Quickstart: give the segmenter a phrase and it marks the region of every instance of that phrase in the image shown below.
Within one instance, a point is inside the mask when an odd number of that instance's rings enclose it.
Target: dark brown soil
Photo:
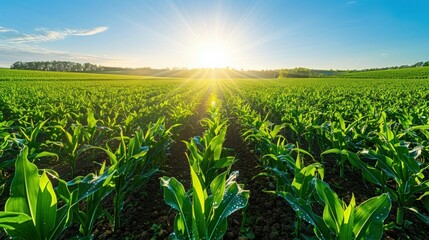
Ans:
[[[274,184],[266,177],[260,177],[254,178],[261,170],[258,166],[258,158],[255,154],[250,146],[243,141],[240,132],[240,128],[233,118],[228,128],[225,146],[234,150],[234,154],[238,160],[233,166],[233,170],[239,170],[239,177],[237,182],[244,185],[244,189],[250,190],[250,197],[248,207],[241,211],[235,212],[229,220],[229,229],[225,239],[245,239],[253,236],[256,239],[293,239],[294,223],[296,218],[292,208],[287,205],[285,200],[273,194],[264,192],[264,190],[270,190],[274,188]]]

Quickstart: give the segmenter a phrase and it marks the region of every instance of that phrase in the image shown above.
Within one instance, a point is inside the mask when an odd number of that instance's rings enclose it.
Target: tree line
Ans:
[[[74,62],[66,61],[37,61],[27,62],[17,61],[11,65],[10,69],[30,70],[49,71],[72,72],[87,72],[110,71],[114,71],[123,68],[107,67],[101,66],[89,63],[82,63],[84,64]]]
[[[39,61],[25,62],[19,61],[11,64],[11,69],[50,71],[73,72],[97,72],[104,73],[127,74],[135,75],[158,76],[188,77],[197,76],[213,76],[213,74],[229,77],[260,78],[306,78],[325,77],[347,73],[394,69],[425,67],[429,66],[429,61],[423,62],[418,62],[412,65],[406,65],[380,68],[376,68],[357,70],[318,70],[300,67],[291,69],[267,70],[239,70],[227,68],[211,69],[179,69],[175,68],[171,69],[153,69],[148,67],[140,68],[109,67],[87,63],[79,63],[67,61]]]

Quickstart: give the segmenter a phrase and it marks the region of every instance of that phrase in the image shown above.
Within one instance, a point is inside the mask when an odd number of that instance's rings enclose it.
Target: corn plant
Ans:
[[[10,190],[10,196],[6,203],[4,212],[0,212],[0,226],[4,228],[11,237],[23,239],[54,239],[58,238],[65,227],[67,223],[67,215],[71,206],[70,204],[66,204],[60,208],[57,205],[57,197],[54,191],[52,184],[45,171],[39,176],[37,166],[27,160],[28,152],[28,148],[24,147],[21,152],[16,161],[15,168],[15,175]]]
[[[257,114],[250,125],[249,123],[249,129],[242,134],[245,138],[246,141],[254,142],[259,153],[263,154],[267,154],[273,152],[274,148],[282,143],[284,145],[286,140],[283,136],[279,135],[280,131],[285,128],[285,124],[275,125],[267,119],[268,115],[264,118]]]
[[[115,231],[120,227],[121,213],[123,209],[123,203],[127,194],[139,188],[155,173],[156,173],[161,162],[165,159],[171,136],[171,131],[176,125],[166,129],[164,123],[164,118],[160,118],[155,124],[149,124],[146,132],[139,128],[134,134],[134,138],[124,137],[122,131],[119,139],[120,143],[116,151],[111,150],[110,147],[100,149],[106,152],[109,157],[111,164],[111,168],[116,170],[113,180],[115,194],[113,199],[114,211],[113,215],[109,219]]]
[[[225,140],[227,129],[227,121],[221,117],[218,107],[214,107],[212,106],[210,110],[210,118],[205,118],[202,122],[207,128],[202,137],[194,137],[188,142],[184,141],[190,153],[187,155],[189,164],[198,175],[203,185],[205,190],[217,175],[218,176],[223,170],[221,169],[229,168],[237,160],[232,156],[226,156],[223,152],[223,144]]]
[[[139,171],[145,171],[151,169],[155,169],[164,162],[167,156],[167,152],[169,148],[173,131],[177,127],[181,124],[174,124],[167,128],[166,123],[165,117],[161,117],[154,123],[149,123],[146,128],[145,133],[140,127],[136,130],[140,133],[134,136],[140,138],[140,142],[145,145],[150,147],[147,154],[147,160]]]
[[[357,129],[360,123],[364,117],[361,117],[347,125],[341,114],[337,112],[335,115],[338,121],[339,122],[326,122],[320,126],[320,130],[326,140],[329,144],[329,148],[354,150],[358,148],[359,142],[366,138],[367,138],[366,134],[359,133]],[[337,160],[338,164],[340,168],[340,177],[344,177],[344,171],[345,167],[344,165],[347,160],[346,156],[340,155]],[[363,126],[362,130],[363,132],[365,128]]]
[[[97,146],[101,144],[107,133],[107,132],[112,131],[110,128],[97,125],[102,121],[95,118],[94,112],[91,108],[87,108],[87,117],[86,122],[87,124],[85,125],[78,123],[78,125],[82,125],[82,129],[81,129],[83,137],[83,140],[88,144],[93,146]]]
[[[189,151],[188,162],[190,167],[192,184],[191,194],[188,194],[181,183],[174,178],[164,177],[160,178],[160,184],[164,191],[164,201],[179,213],[175,217],[174,231],[171,235],[171,239],[221,239],[225,233],[227,228],[227,217],[234,212],[246,206],[249,198],[249,191],[245,191],[235,180],[239,172],[234,172],[227,178],[231,165],[235,162],[235,158],[231,156],[223,156],[222,153],[227,127],[227,121],[223,119],[220,113],[220,105],[212,104],[210,110],[210,117],[203,120],[204,124],[207,128],[202,138],[192,138],[190,142],[185,142]]]
[[[12,140],[10,140],[12,136],[7,132],[7,130],[12,122],[7,123],[9,122],[3,121],[5,122],[0,122],[0,176],[0,195],[2,194],[5,188],[7,180],[7,176],[4,170],[4,169],[9,167],[13,165],[14,163],[14,159],[6,159],[8,158],[11,151],[12,145]]]
[[[110,187],[105,183],[110,182],[114,172],[107,170],[101,175],[97,176],[90,174],[85,177],[78,177],[70,182],[66,182],[55,175],[50,175],[58,181],[57,189],[55,191],[47,173],[55,173],[51,170],[43,170],[42,175],[39,175],[37,166],[28,160],[28,149],[25,145],[16,160],[15,165],[15,173],[10,190],[10,196],[5,205],[5,211],[0,212],[0,226],[13,238],[26,239],[30,240],[35,239],[58,239],[66,228],[74,221],[75,209],[77,210],[81,201],[87,201],[88,207],[88,200],[92,196],[100,191],[104,192]],[[93,223],[87,223],[86,229],[91,228]],[[62,200],[61,204],[57,203],[60,198]],[[90,213],[90,208],[85,211]]]
[[[39,136],[44,126],[47,123],[48,119],[37,124],[36,125],[32,124],[32,127],[26,128],[20,128],[20,136],[21,136],[25,137],[22,139],[18,138],[14,138],[14,141],[18,143],[20,145],[25,145],[28,147],[29,155],[28,157],[32,160],[34,160],[43,157],[54,157],[58,158],[57,154],[47,151],[41,151],[41,148],[47,144],[42,142],[37,138],[41,138]],[[49,143],[49,141],[45,142]]]
[[[161,185],[164,190],[164,198],[165,202],[178,212],[175,219],[174,226],[174,231],[171,235],[172,239],[221,239],[227,230],[227,217],[236,211],[246,206],[249,198],[249,191],[245,191],[236,181],[237,172],[233,173],[226,180],[227,172],[218,175],[210,184],[209,189],[204,189],[202,183],[191,166],[192,190],[192,194],[186,193],[182,184],[174,178],[161,177]]]
[[[392,146],[391,150],[393,154],[389,156],[384,155],[372,150],[366,150],[361,153],[369,160],[375,161],[374,166],[366,163],[360,159],[358,155],[352,152],[345,150],[331,149],[322,154],[335,153],[345,155],[354,166],[362,171],[363,176],[366,180],[379,186],[383,191],[388,193],[397,204],[396,224],[402,226],[404,223],[404,210],[409,210],[424,222],[429,223],[429,218],[415,207],[415,201],[424,199],[429,193],[429,180],[425,179],[424,172],[427,167],[421,167],[415,159],[419,156],[419,147],[409,152],[407,145]],[[395,185],[387,184],[390,179],[394,180]]]
[[[64,132],[65,138],[65,142],[57,141],[47,141],[52,144],[60,147],[64,153],[66,161],[67,161],[71,168],[71,173],[73,177],[76,169],[76,164],[79,157],[84,151],[88,149],[89,145],[83,145],[82,143],[83,137],[83,133],[82,128],[84,127],[80,124],[72,125],[71,133],[65,129],[61,126],[55,126]]]
[[[123,203],[127,192],[130,191],[129,187],[134,176],[135,175],[144,173],[136,173],[135,171],[138,167],[138,165],[142,165],[146,159],[145,156],[148,150],[148,147],[143,145],[139,140],[140,138],[136,137],[131,139],[124,137],[121,130],[120,144],[117,150],[114,152],[108,148],[103,150],[108,154],[111,164],[111,168],[117,170],[113,180],[115,193],[113,201],[114,209],[113,217],[108,217],[115,231],[120,227],[121,213],[123,209]],[[128,144],[126,143],[126,139],[128,140]]]
[[[383,194],[377,197],[371,198],[357,206],[353,195],[348,207],[343,201],[339,199],[336,193],[332,191],[328,184],[314,177],[314,182],[317,195],[324,208],[322,216],[317,215],[312,208],[311,203],[288,192],[279,192],[278,195],[286,199],[300,218],[312,225],[313,225],[316,236],[320,239],[342,239],[346,240],[351,239],[381,239],[383,233],[384,221],[387,217],[390,211],[391,205],[391,201],[388,194]]]
[[[106,210],[102,208],[101,203],[103,199],[104,199],[114,190],[113,179],[116,170],[113,168],[106,169],[104,162],[97,174],[90,174],[86,176],[79,176],[67,183],[62,185],[61,190],[62,196],[66,202],[70,199],[76,199],[75,202],[82,202],[82,205],[73,204],[71,211],[75,222],[79,223],[80,226],[79,231],[84,238],[90,239],[94,225],[101,217],[105,216]],[[71,195],[71,193],[76,192],[79,194]]]

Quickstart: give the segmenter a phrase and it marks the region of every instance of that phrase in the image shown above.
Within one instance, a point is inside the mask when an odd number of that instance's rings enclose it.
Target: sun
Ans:
[[[226,45],[220,42],[207,42],[200,45],[197,49],[197,66],[204,68],[222,68],[226,67],[230,65],[231,58],[228,49]]]

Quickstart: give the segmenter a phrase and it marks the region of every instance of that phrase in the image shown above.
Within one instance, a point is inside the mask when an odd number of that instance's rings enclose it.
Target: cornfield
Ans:
[[[0,70],[0,172],[1,200],[0,225],[4,231],[0,236],[16,239],[245,239],[288,239],[293,238],[342,239],[428,239],[429,181],[428,175],[429,141],[429,84],[426,72],[418,72],[413,79],[396,79],[415,74],[398,70],[346,74],[340,77],[313,79],[239,79],[217,80],[175,79],[97,74],[56,73],[12,70]]]

